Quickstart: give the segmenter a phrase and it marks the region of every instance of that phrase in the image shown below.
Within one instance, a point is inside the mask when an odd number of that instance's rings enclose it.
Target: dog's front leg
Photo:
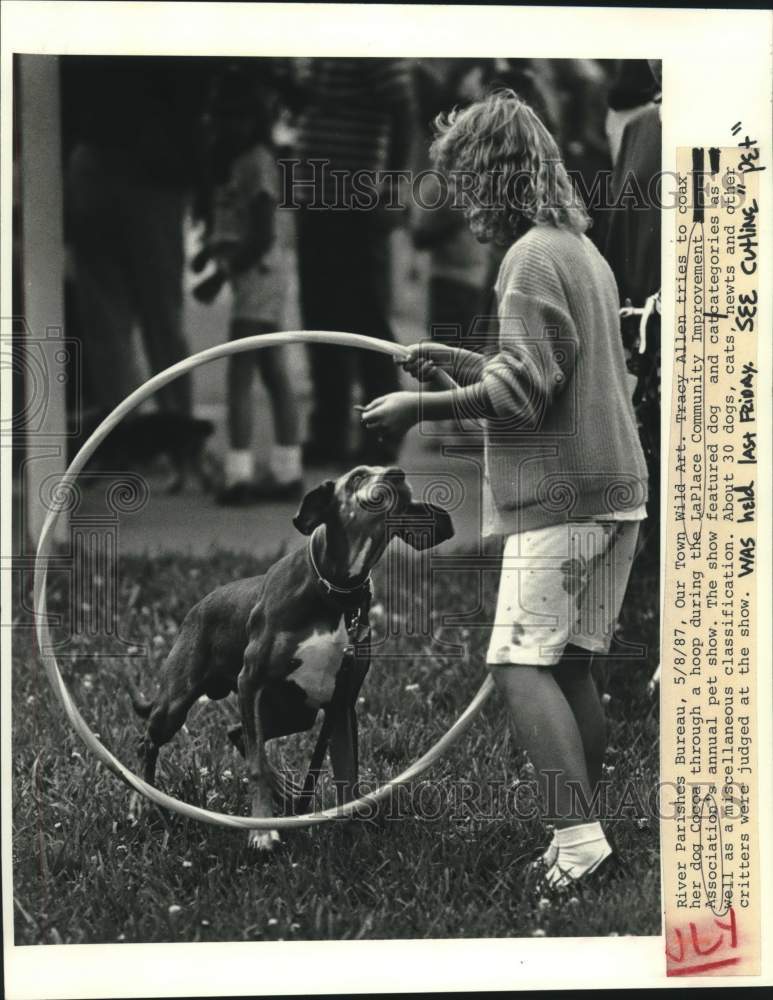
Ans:
[[[340,705],[331,729],[330,754],[338,806],[351,800],[355,797],[358,779],[358,738],[356,712],[353,704]]]
[[[334,700],[330,742],[330,755],[336,789],[337,801],[339,805],[356,798],[359,773],[358,746],[358,727],[356,711],[357,698],[370,664],[370,639],[369,634],[360,655],[348,656],[342,669],[341,688]]]
[[[253,817],[268,818],[273,816],[271,789],[269,779],[270,769],[266,753],[259,708],[261,688],[258,678],[258,672],[262,658],[260,647],[250,642],[245,653],[244,664],[238,679],[238,693],[242,725],[244,748],[247,765]],[[276,830],[256,830],[250,830],[248,841],[250,848],[268,852],[280,838]]]

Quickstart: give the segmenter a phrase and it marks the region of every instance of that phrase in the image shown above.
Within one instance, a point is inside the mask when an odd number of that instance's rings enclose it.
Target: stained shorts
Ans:
[[[595,653],[608,652],[628,582],[639,530],[639,521],[604,521],[600,520],[551,526],[508,536],[505,545],[496,611],[487,657],[488,665],[506,664],[555,665],[560,659],[568,643]]]

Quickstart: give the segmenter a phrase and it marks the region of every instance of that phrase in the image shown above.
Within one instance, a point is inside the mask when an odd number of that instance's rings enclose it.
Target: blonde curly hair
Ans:
[[[456,109],[435,118],[435,138],[429,150],[433,163],[461,187],[462,208],[472,230],[480,240],[508,244],[519,234],[524,222],[548,224],[581,234],[589,228],[590,220],[566,170],[555,140],[532,108],[512,90],[499,90],[461,110]]]

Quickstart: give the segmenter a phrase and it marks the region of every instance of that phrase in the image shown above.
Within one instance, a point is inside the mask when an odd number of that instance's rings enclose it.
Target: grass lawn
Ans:
[[[531,803],[530,765],[511,738],[501,706],[494,695],[473,728],[437,767],[373,818],[283,834],[283,848],[265,863],[246,849],[246,835],[151,810],[133,825],[129,817],[129,789],[91,757],[67,723],[35,655],[29,612],[17,610],[13,665],[13,784],[15,933],[16,944],[527,936],[643,935],[660,933],[658,820],[647,809],[658,780],[658,718],[645,685],[657,661],[657,577],[641,564],[635,568],[620,628],[620,638],[646,646],[647,655],[636,658],[613,656],[599,670],[600,688],[609,695],[611,803],[629,803],[608,826],[627,874],[620,882],[606,879],[548,898],[529,875],[530,853],[550,837],[540,818],[522,818]],[[147,693],[188,608],[216,585],[262,571],[267,563],[218,551],[207,557],[122,558],[118,583],[118,633],[128,645],[103,635],[75,634],[65,614],[59,634],[69,638],[59,664],[86,721],[121,760],[134,768],[140,724],[133,714],[123,680],[130,671]],[[371,787],[400,772],[439,737],[470,699],[484,678],[485,627],[443,628],[436,633],[467,647],[467,656],[437,647],[428,655],[427,639],[403,634],[388,637],[389,658],[374,661],[359,704],[362,778]],[[229,701],[194,705],[186,727],[161,755],[158,780],[166,792],[219,811],[248,814],[245,767],[225,736],[237,710]],[[480,623],[491,616],[498,574],[469,570],[438,574],[431,607],[469,612],[481,601]],[[314,742],[312,733],[268,745],[272,759],[298,770]],[[49,589],[50,610],[65,610],[71,602],[65,582],[51,575]],[[402,623],[385,621],[376,608],[377,630]]]

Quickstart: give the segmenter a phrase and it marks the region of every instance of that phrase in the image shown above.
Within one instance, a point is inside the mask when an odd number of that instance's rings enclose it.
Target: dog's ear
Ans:
[[[396,533],[400,538],[416,550],[422,550],[436,546],[454,536],[454,527],[449,513],[442,508],[430,503],[411,501],[401,514],[401,524]]]
[[[294,525],[298,531],[305,535],[310,535],[315,528],[324,522],[333,497],[335,483],[331,480],[327,480],[305,495],[293,520]]]

